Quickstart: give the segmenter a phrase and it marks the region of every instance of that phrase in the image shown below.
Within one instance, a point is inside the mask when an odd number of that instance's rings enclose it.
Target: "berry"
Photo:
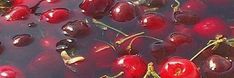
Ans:
[[[206,38],[213,38],[217,35],[226,35],[230,32],[228,32],[228,28],[225,24],[225,23],[221,18],[215,17],[209,17],[211,18],[207,18],[202,20],[194,26],[193,31],[198,35],[201,37]]]
[[[224,72],[229,70],[232,66],[232,65],[231,61],[230,61],[223,57],[218,55],[213,55],[209,57],[206,61],[204,66],[206,67],[203,67],[209,71],[216,72]]]
[[[114,3],[114,0],[82,0],[84,1],[80,4],[81,12],[87,16],[89,16],[97,19],[101,19],[108,11]]]
[[[68,9],[62,8],[55,8],[50,10],[49,10],[43,13],[42,12],[41,19],[42,20],[43,20],[50,23],[59,23],[68,19],[70,14]]]
[[[12,7],[6,15],[4,16],[7,21],[22,20],[28,18],[30,14],[30,8],[28,6],[22,5],[18,5],[13,7]]]
[[[47,2],[52,3],[59,1],[60,0],[46,0]]]
[[[199,73],[198,69],[194,63],[189,60],[177,57],[172,57],[168,59],[167,60],[164,64],[163,62],[161,69],[160,67],[160,74],[161,78],[199,78],[201,77]]]
[[[167,4],[168,0],[147,0],[146,3],[143,4],[148,7],[153,8],[157,7],[158,8],[162,7]]]
[[[187,43],[191,43],[192,42],[192,38],[186,35],[181,33],[175,33],[177,32],[173,33],[169,36],[169,41],[177,46],[179,46]]]
[[[151,47],[151,53],[154,57],[155,59],[156,57],[157,62],[163,61],[161,60],[165,57],[166,57],[172,53],[176,51],[176,46],[173,44],[169,42],[162,42],[160,43],[155,43],[151,44],[150,49]]]
[[[135,13],[135,7],[132,3],[128,2],[119,2],[115,4],[111,10],[110,14],[112,19],[119,22],[126,22],[134,19],[136,14]]]
[[[199,20],[199,16],[191,11],[177,11],[174,13],[174,17],[176,21],[177,22],[182,24],[191,25],[196,24]]]
[[[17,35],[13,37],[13,45],[17,47],[23,47],[28,45],[32,43],[33,39],[33,37],[31,35],[27,34],[19,34],[21,35]]]
[[[163,28],[167,25],[166,21],[164,17],[158,14],[152,13],[147,13],[149,14],[144,14],[141,19],[140,22],[141,26],[145,27],[146,28],[151,30],[154,29],[159,29]]]
[[[188,0],[181,6],[181,10],[186,11],[186,10],[196,12],[194,13],[200,14],[205,13],[203,12],[207,9],[207,5],[202,1],[204,0]]]
[[[2,65],[4,66],[0,66],[0,78],[25,78],[22,72],[23,71],[19,71],[21,70],[13,66],[7,65]]]
[[[82,21],[75,20],[77,21],[72,21],[65,24],[62,28],[63,34],[70,37],[80,37],[84,36],[88,34],[90,30],[90,28],[87,24],[86,22]]]
[[[120,70],[117,72],[122,71],[124,72],[124,78],[142,78],[145,73],[146,73],[147,67],[146,63],[145,62],[142,57],[141,57],[137,55],[127,55],[120,57],[115,61],[113,65],[113,69]]]
[[[65,51],[69,52],[75,50],[76,48],[76,41],[73,39],[62,39],[64,40],[60,40],[60,41],[56,43],[56,51],[59,52]]]

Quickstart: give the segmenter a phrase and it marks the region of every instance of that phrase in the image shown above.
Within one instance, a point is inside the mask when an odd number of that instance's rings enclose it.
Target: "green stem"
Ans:
[[[117,29],[105,24],[102,22],[95,19],[92,19],[93,23],[101,25],[113,30],[125,36],[127,36],[129,35]]]

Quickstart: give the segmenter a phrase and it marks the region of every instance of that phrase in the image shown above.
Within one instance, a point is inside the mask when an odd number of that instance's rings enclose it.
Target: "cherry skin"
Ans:
[[[49,3],[53,3],[58,1],[60,0],[45,0]]]
[[[203,14],[206,9],[207,9],[207,5],[202,1],[204,0],[188,0],[181,6],[181,10],[187,10],[192,11],[198,14]]]
[[[0,66],[0,78],[25,78],[21,70],[20,72],[20,69],[16,68],[18,67],[7,65],[2,65],[4,66]]]
[[[168,59],[167,58],[167,62],[166,60],[164,64],[163,62],[161,69],[160,67],[160,74],[161,78],[199,78],[201,77],[198,70],[197,66],[192,62],[189,60],[177,57],[172,57]]]
[[[89,35],[90,28],[86,22],[77,20],[75,21],[73,21],[69,22],[62,27],[63,34],[67,36],[76,38],[77,37],[82,37],[87,35],[88,33]]]
[[[70,14],[68,9],[62,8],[55,8],[50,10],[49,10],[43,13],[42,12],[41,19],[41,20],[45,21],[49,23],[59,23],[68,19]]]
[[[9,21],[22,20],[28,18],[30,14],[30,8],[28,6],[22,5],[18,5],[13,7],[12,7],[6,15],[4,16],[7,21]]]
[[[19,34],[21,35],[17,35],[13,37],[13,45],[17,47],[23,47],[28,45],[32,43],[33,41],[33,37],[31,35],[27,34]]]
[[[124,73],[124,78],[142,78],[145,73],[146,73],[147,67],[146,63],[145,62],[141,56],[137,55],[126,55],[121,57],[120,57],[115,61],[113,65],[113,69],[121,71],[125,72]]]
[[[206,61],[204,66],[206,66],[204,68],[211,72],[224,72],[229,70],[232,66],[231,60],[230,62],[228,59],[227,59],[221,56],[217,55],[213,55],[209,57]]]
[[[196,24],[199,20],[199,16],[193,12],[191,11],[178,11],[174,13],[174,17],[176,21],[177,22],[182,24],[191,25]]]
[[[97,19],[101,19],[108,11],[114,3],[114,0],[83,0],[83,1],[80,5],[80,6],[82,13],[86,15],[87,16],[89,16]]]
[[[149,14],[144,14],[141,19],[140,22],[141,26],[145,27],[146,28],[151,30],[152,29],[160,29],[165,27],[166,25],[166,21],[164,17],[158,14],[152,13],[147,13]]]
[[[133,4],[129,2],[119,2],[115,4],[111,10],[110,14],[112,19],[119,22],[126,22],[134,19],[136,14],[135,13],[135,8]]]
[[[169,41],[177,46],[180,46],[187,43],[191,43],[192,42],[192,38],[184,34],[180,33],[177,33],[176,32],[172,33],[169,37]]]
[[[212,17],[204,19],[198,23],[193,27],[193,31],[199,36],[203,38],[213,38],[217,35],[228,35],[229,31],[228,27],[226,26],[224,21],[220,18],[216,17]]]

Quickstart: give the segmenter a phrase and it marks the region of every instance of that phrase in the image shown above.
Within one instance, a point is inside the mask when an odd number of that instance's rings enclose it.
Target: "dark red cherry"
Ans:
[[[151,30],[155,29],[159,29],[163,28],[167,25],[166,20],[164,17],[159,14],[151,13],[147,13],[149,14],[144,14],[141,19],[140,22],[141,26],[145,27],[146,28]]]
[[[221,18],[215,17],[209,17],[211,18],[207,18],[202,20],[193,27],[193,31],[198,35],[201,37],[206,38],[213,38],[217,35],[219,34],[223,35],[227,35],[229,32],[228,28],[225,23]]]
[[[13,37],[13,45],[17,47],[23,47],[28,45],[32,43],[33,39],[33,37],[31,35],[27,34],[19,34],[21,35],[17,35]]]
[[[30,14],[30,8],[28,6],[22,5],[18,5],[13,7],[12,7],[6,15],[4,16],[7,21],[22,20],[28,18]]]
[[[43,13],[42,12],[41,19],[41,20],[51,23],[58,23],[64,21],[68,19],[70,14],[68,9],[62,8],[55,8],[50,10],[49,10]]]
[[[86,22],[77,20],[75,21],[71,21],[65,24],[62,28],[63,34],[70,37],[76,37],[74,38],[78,37],[82,37],[85,36],[89,33],[90,29],[90,28],[87,24]]]
[[[96,42],[92,45],[91,46],[90,51],[91,57],[92,57],[95,64],[98,68],[107,68],[111,67],[111,63],[113,63],[117,57],[117,53],[113,50],[113,47],[109,45],[104,42]]]
[[[113,65],[113,69],[119,71],[117,72],[123,71],[124,73],[124,78],[142,78],[146,72],[147,68],[147,66],[145,62],[141,56],[137,55],[126,55],[121,57],[120,57],[115,61]]]
[[[227,59],[221,56],[217,55],[213,55],[209,57],[205,62],[204,68],[209,71],[212,72],[210,71],[215,72],[224,72],[229,70],[232,66],[231,60],[230,62],[228,59]]]
[[[94,18],[99,19],[103,17],[105,14],[106,16],[106,14],[111,7],[114,3],[114,0],[82,0],[84,1],[80,4],[81,12],[86,15]]]
[[[72,51],[76,49],[76,41],[73,39],[62,39],[64,40],[60,40],[60,41],[56,43],[56,51],[58,52],[67,51],[69,51],[67,52]]]
[[[14,66],[6,65],[2,65],[4,66],[0,66],[0,78],[25,78],[22,71],[16,67]]]
[[[191,25],[196,24],[199,20],[199,16],[193,12],[191,11],[178,11],[174,13],[174,18],[176,21],[177,22],[182,24]]]
[[[187,43],[191,43],[192,42],[192,38],[191,37],[181,33],[177,33],[176,32],[172,33],[169,37],[169,41],[177,46],[179,46]]]
[[[135,13],[135,7],[132,3],[128,2],[119,2],[115,4],[111,10],[110,14],[112,19],[119,22],[126,22],[134,19],[136,14]]]
[[[168,59],[167,58],[167,62],[166,60],[164,64],[163,62],[161,69],[160,67],[160,74],[161,78],[201,78],[200,74],[197,67],[194,63],[189,60],[182,58],[176,57],[172,57]]]
[[[52,50],[48,51],[50,50],[43,52],[42,52],[35,56],[29,63],[27,67],[27,72],[31,75],[29,76],[33,76],[30,78],[45,78],[52,77],[54,73],[55,75],[56,73],[56,77],[57,76],[62,73],[65,67],[61,58],[59,54],[58,54]],[[51,66],[52,65],[54,66]],[[38,75],[39,74],[41,75]]]
[[[207,5],[202,1],[204,0],[187,0],[183,5],[182,3],[181,9],[183,10],[187,10],[192,11],[198,14],[200,14],[204,13],[207,8]]]

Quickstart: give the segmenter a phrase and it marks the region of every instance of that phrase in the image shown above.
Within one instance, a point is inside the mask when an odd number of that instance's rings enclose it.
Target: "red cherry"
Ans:
[[[46,0],[47,2],[52,3],[59,1],[60,0]]]
[[[21,70],[13,66],[5,65],[4,66],[0,66],[0,78],[25,78],[22,72],[23,71],[19,71]]]
[[[160,67],[160,74],[161,78],[199,78],[201,77],[199,73],[198,69],[194,63],[189,60],[177,57],[172,57],[168,59],[167,60],[164,64],[163,62],[161,69]]]
[[[28,16],[29,18],[30,12],[30,8],[28,6],[22,5],[18,5],[13,7],[12,7],[6,15],[4,16],[7,21],[22,20],[27,18]]]
[[[191,11],[178,11],[174,13],[174,17],[176,21],[177,22],[182,24],[191,25],[196,24],[199,20],[199,16]]]
[[[80,7],[82,10],[81,9],[82,13],[83,13],[88,16],[98,19],[102,18],[111,7],[114,3],[114,0],[83,0],[83,1],[80,5]]]
[[[160,29],[165,27],[167,23],[166,22],[165,18],[162,16],[158,14],[152,13],[147,13],[149,14],[144,14],[141,19],[140,22],[141,26],[146,27],[146,28],[151,30],[156,29]]]
[[[54,8],[56,9],[52,9],[45,12],[41,15],[41,20],[43,20],[50,23],[58,23],[64,21],[68,19],[70,14],[68,9],[62,8]]]
[[[27,69],[30,74],[32,74],[33,78],[46,78],[52,76],[54,74],[60,74],[59,72],[60,70],[60,72],[64,70],[65,67],[61,58],[59,54],[56,54],[58,53],[53,51],[49,51],[47,52],[42,52],[40,53],[34,58],[32,60],[28,65],[28,68]],[[53,65],[55,66],[50,66]],[[41,75],[38,75],[39,74]]]
[[[179,46],[187,43],[191,43],[192,42],[192,38],[186,35],[181,33],[175,33],[177,32],[173,33],[169,36],[169,41],[177,46]]]
[[[113,67],[114,70],[120,70],[117,72],[122,71],[124,72],[124,78],[142,78],[145,73],[146,73],[147,67],[146,63],[145,62],[142,57],[141,57],[138,55],[126,55],[124,56],[123,56],[119,58],[114,62]]]
[[[230,62],[228,59],[227,59],[221,56],[217,55],[213,55],[211,56],[206,60],[204,65],[205,67],[204,68],[209,71],[212,72],[210,71],[215,72],[224,72],[229,70],[232,66],[231,60]]]
[[[90,32],[90,28],[88,24],[86,22],[78,20],[74,20],[76,21],[71,21],[65,24],[62,28],[63,34],[67,36],[76,38],[77,37],[82,37],[87,36]]]
[[[110,14],[112,19],[119,22],[126,22],[134,19],[136,14],[135,13],[135,7],[132,3],[128,2],[119,2],[115,4],[111,10]]]
[[[182,10],[187,10],[192,11],[198,14],[202,14],[207,8],[207,5],[201,0],[187,0],[181,7]]]
[[[97,43],[93,43],[95,44],[91,46],[90,52],[91,56],[93,59],[95,63],[98,68],[106,68],[111,67],[111,63],[113,63],[115,59],[116,57],[117,59],[117,56],[115,52],[111,46],[103,42],[95,42]]]
[[[223,35],[227,35],[229,33],[228,28],[225,24],[225,23],[221,18],[215,17],[212,17],[204,19],[195,25],[193,29],[195,33],[201,37],[206,38],[213,38],[217,35],[219,34]]]
[[[17,5],[21,4],[25,1],[23,0],[13,0],[13,4],[14,6]]]

